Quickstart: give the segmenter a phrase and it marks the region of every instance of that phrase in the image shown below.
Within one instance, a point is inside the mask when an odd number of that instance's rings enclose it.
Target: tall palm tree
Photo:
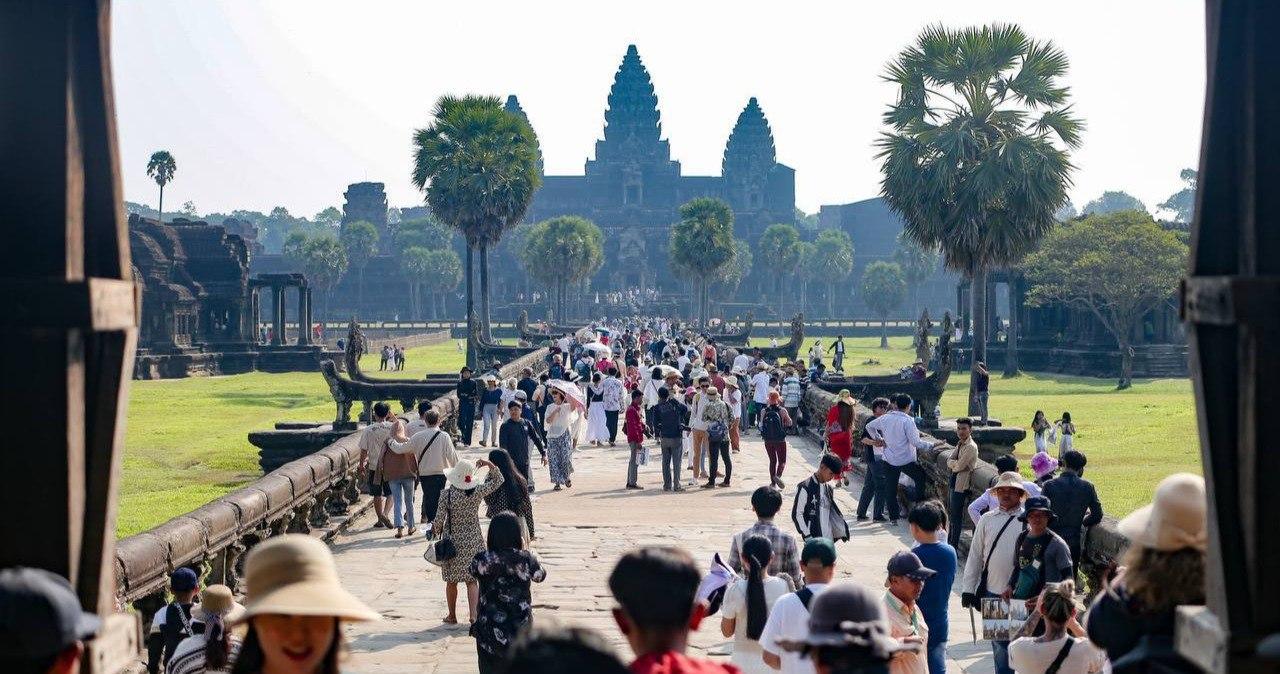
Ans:
[[[672,266],[687,273],[695,282],[695,318],[699,325],[705,325],[708,317],[709,285],[720,275],[724,268],[735,261],[736,246],[733,234],[733,213],[728,204],[716,198],[700,197],[687,202],[680,207],[681,220],[672,227],[669,240],[669,253]]]
[[[799,233],[793,225],[785,223],[772,224],[764,230],[757,245],[758,255],[766,267],[772,272],[780,317],[785,319],[786,296],[784,285],[786,278],[794,273],[800,260]]]
[[[530,276],[543,283],[551,290],[549,302],[557,319],[563,322],[566,311],[564,307],[568,287],[594,275],[603,266],[603,233],[597,225],[579,216],[559,216],[536,224],[529,230],[520,254],[521,263]]]
[[[888,66],[884,79],[899,86],[897,99],[883,116],[890,128],[877,142],[883,162],[882,194],[892,209],[904,218],[907,235],[921,246],[941,248],[946,266],[964,274],[971,282],[972,361],[986,360],[986,281],[988,270],[1018,262],[1055,223],[1054,212],[1066,203],[1072,165],[1067,150],[1078,147],[1083,124],[1068,105],[1069,89],[1058,82],[1068,68],[1068,58],[1051,43],[1032,40],[1018,26],[1000,24],[954,30],[939,26],[929,27]],[[971,392],[978,375],[971,373]],[[976,413],[972,394],[970,412]]]
[[[163,194],[165,185],[172,181],[176,173],[176,162],[172,154],[164,149],[153,153],[150,158],[147,165],[147,175],[153,179],[159,187],[158,220],[163,222]]]
[[[540,157],[537,140],[528,122],[521,116],[504,110],[501,102],[496,96],[442,96],[437,103],[430,126],[416,131],[413,140],[414,152],[413,183],[425,192],[427,203],[436,218],[461,232],[467,242],[466,261],[468,335],[476,321],[473,283],[473,251],[478,249],[480,254],[481,329],[487,336],[489,332],[487,250],[499,240],[505,230],[515,226],[523,217],[541,180],[538,168]],[[469,348],[468,363],[475,366],[475,353]]]

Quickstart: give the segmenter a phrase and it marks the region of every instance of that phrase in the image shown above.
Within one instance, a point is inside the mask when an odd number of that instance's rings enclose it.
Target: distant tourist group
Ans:
[[[404,370],[405,362],[405,348],[399,345],[383,345],[380,350],[379,371],[400,371]]]

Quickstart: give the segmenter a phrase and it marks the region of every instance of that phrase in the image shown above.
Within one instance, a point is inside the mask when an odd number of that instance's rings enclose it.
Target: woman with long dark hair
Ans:
[[[481,674],[499,671],[504,664],[511,645],[522,630],[532,623],[531,583],[544,581],[546,572],[532,552],[525,549],[523,537],[517,516],[510,512],[499,512],[492,517],[488,531],[487,549],[474,555],[470,563],[469,571],[479,582],[480,588],[478,613],[470,632],[476,640],[479,669]]]
[[[747,578],[737,580],[726,592],[722,607],[721,631],[724,636],[734,638],[734,648],[731,660],[744,674],[772,674],[773,670],[763,663],[761,646],[759,639],[771,610],[778,599],[790,592],[790,584],[782,578],[770,575],[768,569],[774,550],[768,538],[759,534],[748,537],[742,544],[741,561]]]
[[[204,629],[180,642],[167,662],[165,674],[215,674],[228,672],[241,647],[241,638],[233,633],[230,626],[242,618],[244,607],[234,601],[232,591],[225,585],[215,584],[207,586],[200,594],[200,602],[197,609],[193,611],[192,619],[201,623]]]
[[[534,519],[526,481],[515,465],[513,459],[505,449],[491,450],[488,456],[489,462],[494,465],[504,478],[501,488],[486,496],[487,517],[492,518],[498,513],[505,511],[513,512],[518,518],[525,542],[535,538]]]
[[[381,617],[342,587],[331,552],[321,540],[303,534],[285,534],[262,542],[250,552],[245,564],[245,577],[247,596],[245,615],[248,629],[232,670],[232,674],[338,674],[345,644],[342,631],[343,622],[377,620]]]
[[[1030,425],[1031,430],[1033,431],[1035,447],[1037,453],[1047,453],[1047,438],[1048,432],[1051,426],[1045,414],[1042,410],[1037,410]]]
[[[852,433],[856,422],[855,413],[855,400],[846,388],[839,392],[837,401],[828,411],[825,433],[829,451],[841,459],[843,469],[837,476],[843,484],[847,484],[848,480],[846,473],[850,467],[852,452]]]

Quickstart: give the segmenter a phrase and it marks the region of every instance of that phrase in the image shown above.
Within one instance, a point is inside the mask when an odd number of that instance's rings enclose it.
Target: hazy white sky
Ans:
[[[155,205],[156,187],[144,174],[150,152],[168,148],[178,160],[177,179],[166,189],[166,211],[192,199],[201,212],[284,207],[301,216],[341,203],[348,182],[385,181],[392,206],[419,205],[423,197],[410,183],[410,133],[428,123],[432,103],[443,93],[517,94],[539,136],[548,174],[580,174],[601,132],[608,88],[627,45],[635,42],[656,86],[665,134],[686,175],[718,175],[725,141],[737,115],[750,96],[757,96],[772,126],[779,160],[796,169],[797,203],[805,210],[877,196],[880,172],[872,147],[894,90],[878,80],[885,64],[930,22],[958,26],[999,21],[1017,22],[1035,38],[1051,39],[1069,55],[1075,109],[1088,123],[1071,197],[1078,207],[1107,189],[1125,189],[1152,208],[1179,187],[1178,170],[1197,165],[1204,87],[1203,3],[1195,0],[1036,2],[1025,1],[771,2],[754,1],[532,2],[497,0],[476,3],[291,1],[117,0],[114,4],[114,68],[126,198]]]

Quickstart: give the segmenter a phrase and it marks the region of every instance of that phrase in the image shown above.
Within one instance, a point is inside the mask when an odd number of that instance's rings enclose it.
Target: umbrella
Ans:
[[[663,364],[654,365],[653,367],[658,369],[661,373],[662,378],[665,378],[669,374],[680,374],[679,370],[669,365]],[[652,377],[651,370],[649,376]]]
[[[601,354],[607,357],[611,355],[612,351],[609,346],[603,344],[598,342],[592,342],[583,345],[583,349],[586,350],[591,351],[597,354]]]
[[[547,385],[554,389],[559,390],[574,409],[580,413],[585,413],[586,405],[582,392],[575,384],[561,380],[556,379],[548,381]]]

